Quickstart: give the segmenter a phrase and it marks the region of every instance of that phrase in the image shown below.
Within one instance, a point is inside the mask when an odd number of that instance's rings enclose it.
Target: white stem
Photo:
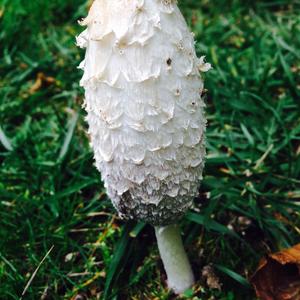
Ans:
[[[155,227],[155,231],[158,244],[159,251],[161,256],[168,279],[168,285],[175,293],[180,294],[189,288],[194,284],[194,277],[192,269],[183,246],[182,240],[179,227],[176,225],[171,225],[164,227]]]

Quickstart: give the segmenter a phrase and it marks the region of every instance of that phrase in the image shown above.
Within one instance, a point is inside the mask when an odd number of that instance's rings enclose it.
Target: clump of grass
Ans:
[[[98,174],[94,167],[81,107],[83,93],[78,84],[80,72],[75,69],[82,55],[74,44],[74,35],[80,31],[75,20],[85,15],[86,1],[45,1],[37,3],[14,0],[1,3],[0,66],[0,194],[0,299],[19,299],[28,281],[46,253],[54,246],[52,252],[47,256],[27,290],[24,299],[69,299],[76,296],[89,299],[172,299],[172,295],[166,290],[152,230],[143,224],[125,223],[116,217],[115,212],[105,194]],[[289,246],[299,241],[300,159],[299,84],[300,31],[299,4],[288,1],[219,1],[213,2],[188,0],[180,3],[198,42],[197,51],[213,64],[214,69],[206,76],[207,115],[209,122],[207,137],[208,153],[205,176],[194,211],[190,212],[182,223],[186,238],[185,243],[198,279],[195,289],[188,292],[185,299],[200,299],[212,297],[219,299],[254,299],[253,292],[246,279],[253,272],[260,256],[266,252]],[[222,291],[210,290],[201,277],[201,269],[210,263],[223,284]],[[39,80],[39,73],[54,80]]]

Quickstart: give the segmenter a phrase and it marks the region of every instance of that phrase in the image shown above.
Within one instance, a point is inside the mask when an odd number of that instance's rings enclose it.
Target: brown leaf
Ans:
[[[258,268],[251,280],[256,292],[257,296],[258,297],[263,300],[300,300],[300,244],[293,247],[274,254],[270,254],[265,258],[260,261]]]
[[[206,279],[206,282],[207,286],[211,289],[216,289],[220,291],[221,291],[222,287],[221,289],[222,284],[220,283],[219,279],[216,275],[214,271],[214,270],[211,265],[206,265],[208,266],[204,266],[202,270],[202,276],[205,281]]]
[[[55,83],[55,79],[53,77],[49,77],[44,74],[45,73],[39,72],[37,75],[36,81],[34,83],[30,88],[29,91],[30,94],[34,94],[36,91],[40,90],[43,86],[47,86],[52,84]]]

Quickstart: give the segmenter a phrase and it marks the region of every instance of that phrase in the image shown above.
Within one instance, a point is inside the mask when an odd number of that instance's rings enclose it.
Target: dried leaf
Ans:
[[[47,86],[52,84],[55,83],[55,79],[52,77],[46,76],[44,73],[40,72],[37,75],[36,81],[34,83],[30,88],[29,91],[30,94],[34,94],[36,91],[40,90],[43,86]]]
[[[203,278],[206,282],[207,286],[211,289],[216,289],[220,291],[221,291],[222,287],[221,289],[222,284],[221,284],[219,279],[215,273],[213,267],[210,265],[206,265],[208,266],[204,266],[202,270],[202,276]]]
[[[252,278],[251,281],[259,298],[263,300],[300,300],[300,244],[293,247],[274,254],[270,254],[265,258],[260,261],[259,266]]]

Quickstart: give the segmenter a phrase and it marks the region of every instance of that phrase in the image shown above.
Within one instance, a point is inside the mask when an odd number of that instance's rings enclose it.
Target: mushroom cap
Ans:
[[[96,165],[102,175],[108,195],[122,218],[141,220],[156,226],[174,223],[190,208],[197,193],[204,165],[205,149],[205,133],[206,121],[204,115],[204,103],[201,97],[203,85],[199,72],[210,67],[202,59],[198,59],[195,52],[193,34],[189,32],[187,25],[175,2],[171,0],[95,0],[86,19],[80,22],[88,27],[77,39],[77,45],[86,48],[85,60],[79,66],[85,71],[81,83],[85,90],[84,106],[87,112],[87,119]]]

